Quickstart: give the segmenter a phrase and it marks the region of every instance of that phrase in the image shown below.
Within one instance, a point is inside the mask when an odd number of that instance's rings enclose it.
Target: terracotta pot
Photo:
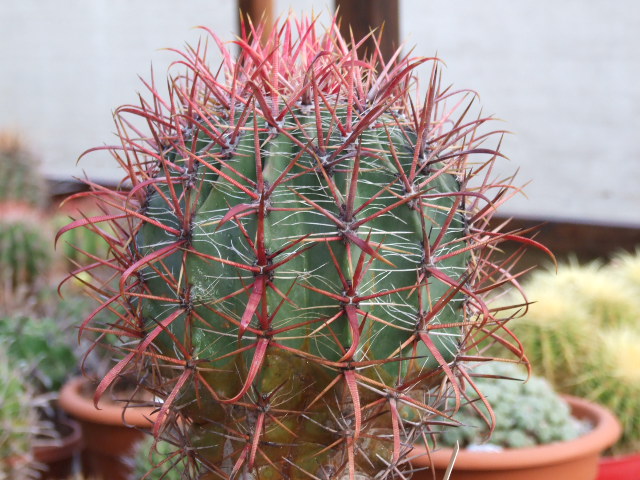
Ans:
[[[640,479],[640,453],[619,456],[603,457],[600,460],[597,480],[636,480]]]
[[[60,393],[59,402],[60,407],[77,420],[81,425],[84,442],[84,448],[82,454],[82,461],[83,473],[91,478],[109,480],[126,480],[132,471],[127,458],[131,455],[133,446],[144,437],[144,430],[148,429],[153,425],[154,411],[153,407],[138,407],[130,406],[124,409],[124,405],[104,403],[99,404],[100,409],[96,409],[93,403],[93,399],[88,397],[84,392],[91,389],[87,379],[79,377],[72,379],[64,385]]]
[[[73,472],[74,461],[81,451],[82,445],[82,433],[80,424],[76,421],[71,419],[64,419],[58,429],[61,435],[59,439],[52,441],[47,440],[39,441],[34,445],[33,452],[34,457],[37,462],[45,465],[48,469],[41,476],[41,480],[58,479],[65,479],[70,477]]]
[[[520,449],[510,449],[500,452],[471,452],[461,449],[459,453],[450,480],[595,480],[597,475],[599,457],[604,450],[614,444],[621,435],[621,426],[615,417],[603,407],[576,397],[563,396],[568,402],[575,417],[590,420],[594,428],[586,434],[571,441]],[[452,455],[453,450],[443,448],[430,454],[435,470],[435,479],[441,480]],[[426,454],[411,461],[415,468],[424,468],[430,465],[429,458]],[[422,470],[414,474],[413,480],[433,480],[432,471]],[[416,448],[414,454],[420,452],[425,450]]]

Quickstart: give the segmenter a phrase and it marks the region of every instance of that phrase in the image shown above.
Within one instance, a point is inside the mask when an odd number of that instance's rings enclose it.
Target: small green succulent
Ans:
[[[487,442],[491,445],[507,448],[521,448],[570,440],[579,436],[582,430],[580,422],[573,418],[568,405],[553,389],[549,383],[543,378],[532,376],[526,381],[527,372],[517,364],[493,362],[475,369],[476,374],[488,375],[492,377],[478,377],[476,383],[491,404],[496,418],[495,429],[489,438],[489,428],[478,411],[469,404],[464,406],[454,417],[463,426],[446,430],[440,438],[441,444],[451,446],[458,443],[463,447],[476,446]],[[474,404],[484,415],[488,415],[486,408],[479,401]],[[472,399],[477,400],[479,396],[472,394]]]

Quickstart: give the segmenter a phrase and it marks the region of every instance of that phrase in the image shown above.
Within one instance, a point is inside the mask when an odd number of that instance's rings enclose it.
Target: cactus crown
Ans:
[[[59,233],[83,226],[103,234],[113,254],[75,273],[112,269],[118,284],[93,282],[91,289],[105,300],[97,311],[113,310],[115,319],[108,325],[92,325],[93,314],[81,326],[122,338],[118,362],[97,388],[97,398],[123,373],[136,372],[141,384],[163,399],[154,433],[173,427],[184,432],[184,449],[206,478],[395,478],[412,442],[426,434],[450,395],[456,407],[467,393],[460,383],[472,383],[464,368],[481,337],[500,337],[503,327],[487,304],[494,289],[514,280],[509,270],[518,255],[494,264],[495,245],[510,239],[534,245],[515,232],[501,232],[487,227],[494,210],[519,189],[493,177],[500,132],[478,132],[489,118],[465,118],[473,93],[441,87],[438,60],[398,56],[384,64],[377,53],[365,61],[340,35],[335,23],[322,33],[313,21],[290,18],[277,28],[265,44],[259,44],[260,31],[252,30],[233,43],[241,50],[235,59],[216,35],[209,32],[224,56],[220,69],[208,68],[204,43],[179,54],[184,73],[170,80],[169,99],[161,98],[153,81],[148,83],[151,99],[117,110],[117,124],[122,146],[107,148],[126,171],[125,189],[112,193],[94,184],[95,196],[103,202],[105,215],[74,221]],[[416,67],[433,62],[424,95],[419,97]],[[151,130],[142,133],[129,116],[144,120]],[[111,222],[111,232],[101,229],[102,222]]]

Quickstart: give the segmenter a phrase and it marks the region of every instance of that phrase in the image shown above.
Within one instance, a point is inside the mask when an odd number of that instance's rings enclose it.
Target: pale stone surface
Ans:
[[[401,26],[403,38],[422,55],[437,54],[446,61],[444,82],[480,91],[485,113],[494,113],[507,122],[499,126],[515,132],[505,142],[509,170],[519,169],[521,182],[531,181],[526,190],[529,198],[520,197],[506,209],[517,216],[640,225],[640,141],[640,55],[636,52],[640,41],[640,3],[629,0],[610,2],[594,0],[458,0],[454,2],[415,0],[401,0]],[[80,176],[84,167],[96,179],[118,179],[108,155],[96,154],[75,166],[76,157],[88,147],[115,142],[111,113],[119,104],[136,102],[136,93],[144,89],[136,75],[148,78],[152,61],[159,86],[164,87],[165,72],[174,55],[158,49],[196,43],[201,33],[191,27],[205,23],[227,40],[233,37],[236,4],[234,0],[187,0],[179,10],[174,0],[60,0],[56,1],[22,0],[18,2],[1,2],[0,23],[4,38],[0,44],[0,127],[17,129],[41,157],[47,174],[55,177]],[[276,11],[317,12],[326,24],[332,2],[324,0],[276,0]]]

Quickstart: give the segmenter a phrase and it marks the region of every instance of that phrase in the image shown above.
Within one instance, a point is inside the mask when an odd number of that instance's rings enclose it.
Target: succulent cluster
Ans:
[[[122,106],[115,115],[122,146],[93,149],[110,152],[127,174],[117,192],[91,184],[105,214],[76,220],[58,233],[84,227],[100,234],[109,245],[109,257],[79,268],[73,275],[92,275],[91,292],[104,300],[94,313],[111,311],[114,317],[104,325],[87,318],[80,329],[116,338],[117,363],[97,388],[96,400],[123,374],[135,375],[140,384],[162,400],[154,433],[184,431],[178,447],[200,478],[320,479],[397,478],[408,466],[404,459],[413,442],[432,434],[432,422],[454,409],[475,389],[466,363],[483,358],[476,345],[488,338],[522,355],[490,304],[500,288],[515,281],[510,271],[520,254],[497,261],[496,246],[507,241],[539,246],[519,233],[489,226],[496,208],[520,190],[494,173],[501,133],[486,127],[490,118],[469,116],[473,93],[441,86],[438,60],[396,56],[385,63],[378,53],[363,60],[340,34],[335,23],[321,32],[313,20],[289,18],[261,45],[259,31],[246,32],[234,43],[240,54],[235,58],[212,31],[224,59],[221,68],[208,68],[204,44],[179,53],[184,72],[170,80],[169,99],[162,98],[152,81],[147,84],[151,95],[137,106]],[[432,65],[421,95],[416,69],[429,61]],[[106,268],[115,282],[104,282]],[[137,130],[141,119],[150,131]]]
[[[490,445],[505,448],[521,448],[561,441],[567,441],[577,437],[582,433],[583,429],[579,421],[572,417],[569,406],[555,391],[549,382],[544,378],[535,376],[527,377],[527,370],[516,364],[495,362],[487,365],[482,365],[473,372],[478,378],[475,383],[490,402],[496,417],[495,428],[491,433],[483,421],[488,412],[482,404],[476,406],[477,402],[463,406],[453,418],[463,426],[458,428],[448,429],[441,435],[441,443],[450,446],[458,444],[462,447],[473,448],[488,441]]]
[[[637,366],[640,359],[640,251],[619,254],[609,263],[597,262],[581,265],[574,261],[558,267],[558,272],[542,271],[535,273],[525,285],[526,292],[536,302],[528,306],[526,315],[511,322],[511,328],[523,344],[535,373],[547,378],[561,391],[591,399],[611,409],[619,418],[623,426],[623,436],[613,449],[616,454],[640,449],[640,378],[637,372]]]

